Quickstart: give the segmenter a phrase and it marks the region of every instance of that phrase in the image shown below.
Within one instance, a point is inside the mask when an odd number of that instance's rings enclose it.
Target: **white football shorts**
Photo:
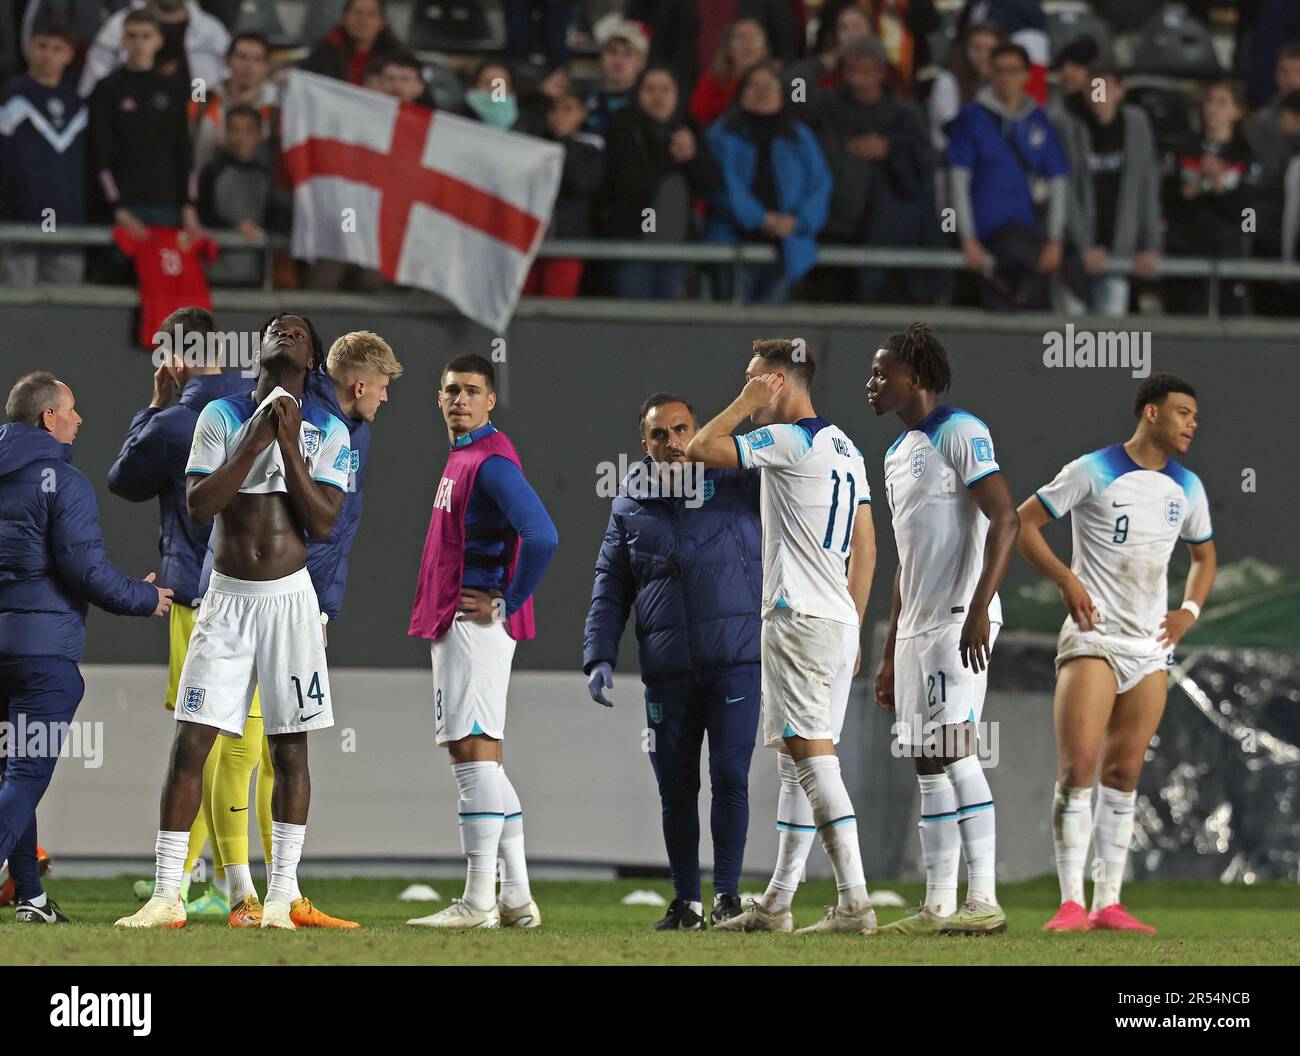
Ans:
[[[859,643],[859,627],[824,618],[806,615],[791,609],[777,608],[762,620],[761,639],[762,724],[765,747],[779,746],[787,736],[797,736],[808,740],[840,740]]]
[[[501,620],[485,623],[457,618],[442,637],[431,642],[431,653],[434,699],[436,743],[440,745],[482,733],[499,741],[504,736],[509,680],[516,643]]]
[[[963,665],[959,650],[963,624],[954,622],[895,641],[894,661],[895,734],[902,745],[923,746],[939,727],[969,722],[979,724],[987,691],[988,667],[978,673]],[[990,624],[990,652],[1000,629],[1000,624]]]
[[[1150,674],[1167,670],[1172,658],[1169,648],[1160,646],[1155,638],[1137,638],[1115,635],[1105,635],[1096,629],[1085,631],[1079,630],[1073,619],[1067,616],[1059,633],[1055,666],[1058,675],[1063,664],[1068,660],[1080,657],[1097,657],[1105,660],[1113,671],[1117,684],[1117,694],[1128,692]]]
[[[246,581],[214,572],[198,611],[180,678],[175,711],[177,720],[211,725],[230,736],[241,737],[255,687],[259,689],[265,733],[270,736],[328,728],[334,725],[319,603],[306,568],[278,580]]]

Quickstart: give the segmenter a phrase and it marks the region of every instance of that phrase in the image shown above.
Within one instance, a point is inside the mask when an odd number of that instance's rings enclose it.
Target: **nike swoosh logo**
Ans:
[[[305,722],[313,718],[322,713],[323,709],[309,715],[303,715],[299,717],[299,722]]]
[[[743,695],[738,697],[730,698],[726,698],[726,703],[728,704],[742,701],[747,698]]]
[[[1113,501],[1111,505],[1115,508],[1122,508],[1127,507],[1132,505],[1131,503],[1121,504]]]
[[[237,808],[232,806],[229,808],[230,812],[239,812],[248,810],[249,808],[246,806],[242,808]]]

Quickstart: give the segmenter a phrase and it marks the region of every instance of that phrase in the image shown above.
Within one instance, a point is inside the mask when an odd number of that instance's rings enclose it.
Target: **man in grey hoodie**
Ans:
[[[1071,243],[1081,253],[1085,270],[1090,279],[1087,309],[1110,317],[1127,314],[1131,282],[1126,275],[1105,273],[1111,257],[1133,258],[1133,273],[1143,278],[1154,273],[1161,245],[1160,173],[1151,124],[1142,108],[1124,103],[1124,87],[1117,70],[1100,65],[1091,71],[1090,84],[1082,94],[1084,105],[1081,118],[1062,111],[1057,120],[1071,163],[1070,194],[1067,227]]]

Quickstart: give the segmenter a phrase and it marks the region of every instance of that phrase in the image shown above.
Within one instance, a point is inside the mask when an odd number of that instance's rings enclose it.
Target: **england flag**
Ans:
[[[559,145],[411,104],[333,79],[295,70],[290,73],[282,108],[282,150],[294,197],[292,252],[298,260],[337,259],[376,269],[392,282],[431,290],[445,297],[469,317],[500,334],[506,329],[550,218],[562,175],[563,149]]]

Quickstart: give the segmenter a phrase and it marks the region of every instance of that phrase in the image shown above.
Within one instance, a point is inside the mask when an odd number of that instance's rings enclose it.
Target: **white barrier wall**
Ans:
[[[656,784],[641,743],[644,720],[641,685],[634,675],[617,675],[613,710],[591,703],[580,675],[519,671],[513,676],[505,759],[524,806],[528,855],[538,861],[665,866]],[[435,748],[427,671],[341,668],[331,672],[337,727],[311,737],[313,799],[305,859],[309,871],[311,858],[457,858],[460,852],[456,820],[456,789],[444,751]],[[87,692],[76,719],[98,733],[98,759],[62,758],[39,814],[41,843],[61,857],[106,856],[151,861],[159,795],[175,720],[161,706],[165,670],[158,666],[86,665]],[[869,879],[917,875],[915,783],[909,762],[889,754],[888,718],[866,699],[868,680],[859,678],[841,746],[845,776],[856,805]],[[1038,695],[1003,698],[1000,760],[988,773],[999,806],[1000,870],[1009,878],[1042,874],[1052,868],[1046,820],[1055,756],[1050,727],[1050,702]],[[751,813],[745,872],[764,876],[774,862],[777,785],[772,751],[758,747],[751,770]],[[707,870],[710,860],[707,769],[703,767],[701,857]],[[819,848],[810,860],[809,875],[829,875]],[[259,859],[254,829],[252,857]]]

